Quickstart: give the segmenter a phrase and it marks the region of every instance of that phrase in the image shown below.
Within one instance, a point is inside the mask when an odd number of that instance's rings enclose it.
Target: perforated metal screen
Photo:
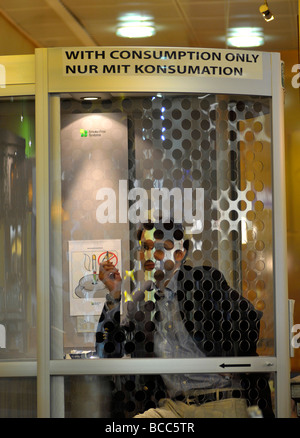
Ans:
[[[63,286],[65,294],[64,320],[66,329],[65,349],[91,347],[95,334],[100,357],[117,357],[124,354],[134,357],[152,357],[159,354],[165,357],[183,357],[176,339],[176,329],[188,337],[204,356],[233,356],[274,355],[273,251],[271,147],[271,98],[263,97],[207,94],[203,95],[166,95],[113,96],[109,99],[92,103],[71,99],[63,99],[61,105],[62,121],[62,205],[65,216],[62,224],[63,258]],[[69,316],[68,289],[68,267],[67,240],[106,239],[120,238],[122,242],[122,276],[126,277],[121,307],[107,317],[102,315],[97,333],[82,333],[77,330],[77,316]],[[151,204],[153,190],[179,190],[183,194],[181,230],[165,224],[158,229],[150,229],[142,240],[138,230],[140,225],[129,219],[126,223],[98,223],[96,215],[95,193],[102,187],[117,187],[121,180],[127,181],[129,194],[127,208],[138,220],[145,213],[155,221],[169,208],[171,217],[176,216],[178,207],[173,198]],[[72,114],[77,116],[121,114],[127,125],[126,155],[122,149],[115,134],[115,143],[103,145],[100,138],[98,148],[89,148],[89,142],[81,143],[75,133],[70,136]],[[176,309],[152,287],[145,287],[140,294],[135,293],[143,280],[166,286],[182,249],[179,244],[184,239],[189,241],[188,250],[178,276]],[[135,394],[132,400],[116,389],[114,395],[132,416],[136,411],[136,404],[150,403],[147,393],[140,389]],[[173,336],[172,351],[155,346],[155,334],[159,331]],[[147,194],[146,204],[138,204],[136,193]],[[122,204],[117,193],[117,219]],[[197,216],[197,201],[201,202],[201,215]],[[129,378],[123,389],[135,384]],[[202,190],[200,199],[196,197],[197,188]],[[184,197],[185,189],[192,189],[188,196]],[[188,357],[199,357],[190,350]],[[179,310],[179,321],[173,316]],[[250,395],[257,390],[257,381]],[[125,331],[119,324],[125,322]]]

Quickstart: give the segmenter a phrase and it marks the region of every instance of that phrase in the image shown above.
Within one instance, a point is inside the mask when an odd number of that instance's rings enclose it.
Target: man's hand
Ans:
[[[99,265],[99,278],[105,285],[108,289],[109,289],[110,293],[115,300],[119,299],[121,294],[121,285],[122,279],[118,269],[109,261],[105,261]]]

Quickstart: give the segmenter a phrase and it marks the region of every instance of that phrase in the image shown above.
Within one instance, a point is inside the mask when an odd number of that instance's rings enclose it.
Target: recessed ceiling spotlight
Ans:
[[[274,19],[274,15],[271,12],[268,5],[267,1],[264,1],[266,2],[259,7],[259,11],[260,11],[264,19],[268,22],[268,21],[272,21]]]
[[[120,18],[120,22],[117,28],[116,34],[121,37],[128,38],[142,38],[154,36],[156,32],[156,29],[151,17],[137,14],[126,14]]]
[[[87,97],[83,97],[80,99],[85,100],[92,101],[93,100],[97,100],[100,98],[91,96],[85,96]]]
[[[111,98],[111,94],[110,93],[106,93],[84,92],[86,93],[80,92],[76,92],[74,93],[69,94],[71,95],[67,95],[67,98],[70,97],[75,100],[80,101],[88,101],[88,100],[92,101],[101,100],[103,101],[108,100]]]
[[[228,30],[227,40],[227,44],[230,46],[241,48],[256,47],[260,46],[264,44],[264,39],[263,32],[261,28],[241,27],[239,28],[233,28]]]

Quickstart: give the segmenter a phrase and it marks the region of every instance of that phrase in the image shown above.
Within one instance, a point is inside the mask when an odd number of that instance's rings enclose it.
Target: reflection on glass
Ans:
[[[37,389],[36,378],[27,378],[20,377],[16,378],[0,378],[0,418],[37,418]]]
[[[0,324],[1,330],[0,359],[32,358],[36,356],[35,334],[36,320],[35,275],[35,155],[34,122],[34,100],[18,98],[1,98],[0,103],[0,254],[1,259],[0,274]]]

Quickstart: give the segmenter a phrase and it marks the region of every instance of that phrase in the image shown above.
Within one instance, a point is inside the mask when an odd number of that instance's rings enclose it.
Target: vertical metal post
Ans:
[[[275,332],[277,364],[276,394],[277,406],[277,416],[281,418],[290,417],[291,402],[290,391],[290,369],[289,346],[288,296],[287,261],[286,203],[285,170],[284,127],[284,118],[283,114],[284,102],[284,94],[282,80],[282,75],[280,58],[280,54],[272,54],[272,120],[273,136],[272,140],[273,146],[273,185],[274,207],[273,214],[274,232],[274,261],[275,297]]]
[[[36,224],[37,246],[37,355],[37,416],[41,418],[50,417],[50,375],[49,371],[50,359],[50,335],[49,328],[50,324],[49,311],[50,307],[49,290],[49,130],[48,89],[47,49],[36,49],[35,55],[36,61],[35,74],[36,72],[36,207],[37,220]]]
[[[60,97],[55,95],[51,95],[49,103],[50,119],[50,167],[50,179],[51,183],[50,187],[51,215],[50,239],[51,243],[50,248],[50,278],[51,292],[50,303],[52,311],[51,314],[51,344],[50,348],[51,354],[51,359],[63,360],[63,303],[62,270],[62,251],[61,218],[62,211],[61,196],[61,167],[60,120]],[[53,376],[51,379],[51,417],[58,418],[64,418],[64,376]]]

